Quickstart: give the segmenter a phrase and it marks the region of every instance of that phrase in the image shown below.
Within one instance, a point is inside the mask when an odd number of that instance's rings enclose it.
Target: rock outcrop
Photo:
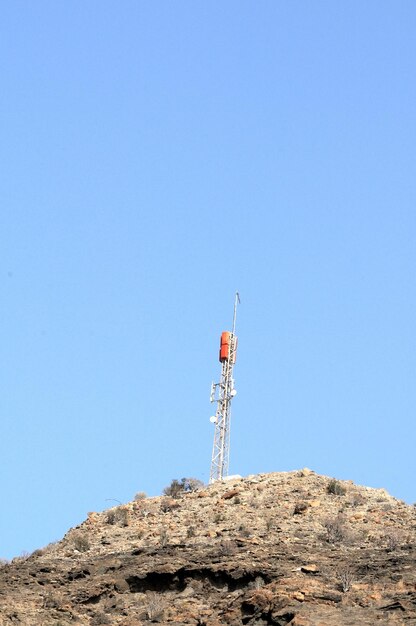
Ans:
[[[229,482],[220,482],[173,499],[164,496],[143,499],[99,513],[90,513],[85,522],[69,531],[60,542],[0,566],[0,626],[21,624],[28,626],[102,625],[141,626],[157,622],[174,626],[262,626],[355,626],[383,624],[416,624],[416,508],[397,500],[382,490],[357,486],[350,482],[335,481],[306,469],[292,472],[255,475]]]

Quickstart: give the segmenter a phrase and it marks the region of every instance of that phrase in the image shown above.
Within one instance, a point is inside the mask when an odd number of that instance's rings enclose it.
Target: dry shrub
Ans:
[[[265,583],[264,579],[260,576],[256,576],[255,580],[253,582],[253,588],[256,590],[258,590],[264,587],[265,585]]]
[[[73,537],[73,542],[74,548],[80,552],[87,552],[90,548],[90,543],[88,538],[85,534],[81,533],[75,533]]]
[[[334,495],[341,496],[345,495],[347,490],[346,489],[340,482],[334,479],[331,479],[327,486],[327,493],[330,494]]]
[[[265,517],[264,515],[264,520],[266,525],[266,529],[268,532],[272,530],[273,529],[275,525],[275,521],[273,515],[270,513],[266,513]]]
[[[147,594],[147,606],[146,610],[147,616],[150,620],[159,620],[163,619],[166,607],[166,603],[164,598],[159,594],[155,592],[151,592]]]
[[[170,497],[166,497],[161,500],[160,507],[161,511],[165,513],[170,512],[174,510],[179,508],[180,504]]]
[[[170,485],[164,488],[163,493],[163,494],[172,498],[177,498],[183,493],[184,489],[182,483],[176,479],[173,479],[170,484]]]
[[[187,538],[190,538],[195,537],[196,534],[195,527],[191,525],[192,526],[188,526],[187,531]]]
[[[216,512],[214,516],[214,523],[218,524],[220,522],[224,521],[225,518],[223,513],[221,512]]]
[[[354,508],[364,504],[366,502],[366,498],[361,494],[357,492],[352,494],[351,495],[349,501],[350,506]]]
[[[241,524],[237,529],[241,536],[245,538],[251,537],[250,536],[251,532],[250,531],[245,525]]]
[[[347,565],[347,566],[337,570],[336,575],[341,589],[344,593],[350,591],[351,585],[355,582],[356,578],[356,574],[351,567]]]
[[[328,519],[324,522],[324,527],[326,531],[326,541],[329,543],[340,543],[344,541],[347,537],[347,531],[345,523],[345,519],[342,515],[338,515],[336,518],[332,518]]]
[[[298,501],[295,505],[295,506],[293,514],[296,515],[303,514],[308,509],[308,505],[306,502],[302,501]]]
[[[48,592],[43,598],[43,608],[48,609],[59,609],[61,606],[61,602],[50,592]]]
[[[203,488],[204,484],[201,480],[191,477],[188,478],[182,479],[183,482],[184,480],[184,491],[187,492],[194,492],[199,490]]]
[[[129,522],[129,513],[127,508],[121,507],[117,507],[108,511],[106,518],[106,523],[112,525],[118,525],[122,527],[128,526]]]
[[[224,540],[226,541],[221,542],[219,550],[221,556],[228,556],[234,554],[236,549],[235,543],[229,540]]]
[[[404,540],[403,536],[398,530],[392,530],[385,533],[384,538],[384,542],[386,546],[386,550],[389,552],[393,552],[397,550],[400,545],[403,544]]]
[[[168,543],[168,535],[167,530],[166,528],[162,528],[159,533],[159,542],[161,547],[166,547],[166,546]]]
[[[180,480],[174,479],[171,481],[170,485],[164,488],[163,493],[165,495],[173,498],[177,498],[184,493],[187,493],[196,491],[204,486],[204,483],[198,479],[190,477],[185,477]]]
[[[43,555],[44,555],[45,551],[44,549],[36,549],[32,554],[31,556],[35,558],[39,557]]]

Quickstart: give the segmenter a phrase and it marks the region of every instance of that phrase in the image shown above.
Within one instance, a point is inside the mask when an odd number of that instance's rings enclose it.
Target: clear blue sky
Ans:
[[[132,499],[139,489],[156,496],[175,477],[192,476],[208,480],[213,433],[209,395],[211,381],[219,379],[218,346],[220,332],[230,327],[235,289],[242,293],[237,325],[239,352],[235,373],[238,393],[233,406],[231,472],[243,474],[289,470],[307,466],[320,473],[383,488],[411,503],[416,500],[415,422],[416,48],[416,3],[409,1],[380,1],[142,2],[16,0],[1,4],[0,187],[1,286],[1,477],[0,556],[8,558],[55,541],[90,512]]]

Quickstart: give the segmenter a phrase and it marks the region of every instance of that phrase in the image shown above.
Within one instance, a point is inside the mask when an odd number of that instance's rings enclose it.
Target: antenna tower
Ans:
[[[221,379],[219,383],[212,383],[210,400],[217,403],[217,409],[215,415],[210,418],[210,421],[215,424],[214,441],[212,455],[210,475],[210,483],[227,477],[228,473],[230,449],[230,435],[231,403],[232,399],[237,393],[234,387],[233,368],[236,360],[237,344],[237,338],[235,333],[237,306],[240,302],[239,293],[236,291],[235,298],[232,331],[224,331],[221,335],[219,357],[221,364]]]

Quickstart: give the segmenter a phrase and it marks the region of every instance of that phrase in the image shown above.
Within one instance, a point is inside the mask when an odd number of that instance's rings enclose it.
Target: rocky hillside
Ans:
[[[394,624],[416,624],[416,508],[395,499],[382,490],[357,486],[350,482],[338,482],[305,469],[300,471],[257,475],[220,483],[174,498],[164,497],[146,498],[99,513],[90,513],[86,521],[69,531],[60,542],[3,565],[0,570],[0,625],[50,626],[110,624],[128,626],[138,626],[157,622],[174,626],[266,625],[323,626]]]

